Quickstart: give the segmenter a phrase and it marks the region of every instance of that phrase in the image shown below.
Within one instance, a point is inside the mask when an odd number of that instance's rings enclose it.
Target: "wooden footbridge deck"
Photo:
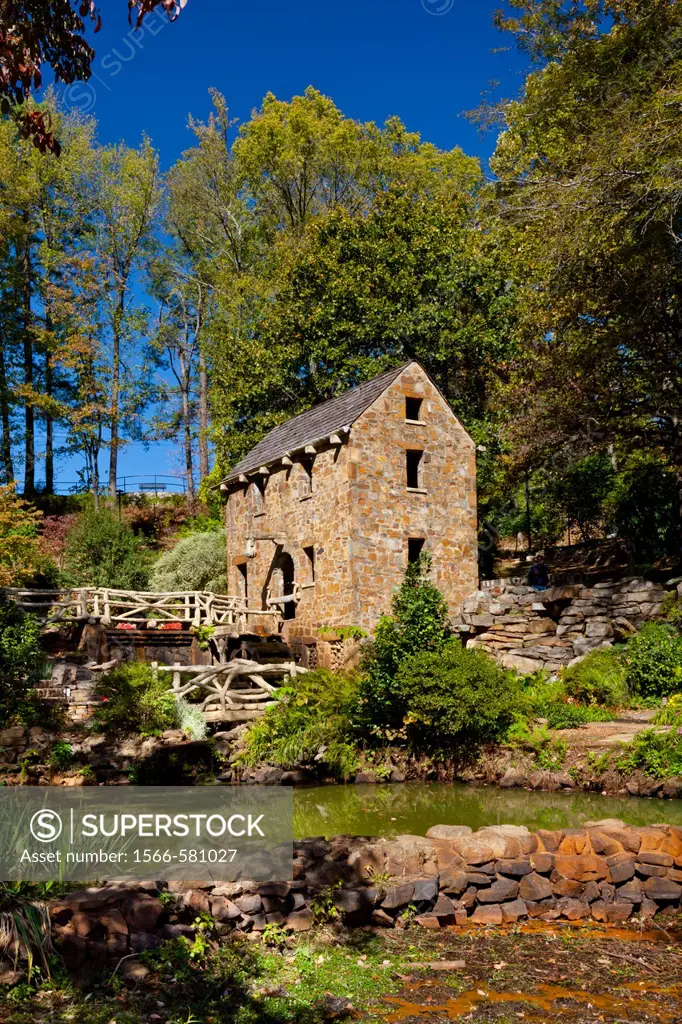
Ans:
[[[160,593],[119,590],[104,588],[81,588],[66,590],[24,590],[8,588],[5,592],[6,596],[27,612],[35,614],[49,624],[94,618],[106,627],[124,624],[149,628],[166,623],[179,623],[194,626],[233,626],[238,633],[247,632],[248,618],[253,617],[281,617],[280,610],[249,608],[244,598],[195,591]]]
[[[187,627],[215,627],[219,657],[224,657],[225,636],[247,634],[250,617],[271,617],[274,631],[282,617],[279,609],[250,609],[243,598],[194,591],[167,593],[142,592],[101,588],[81,588],[66,590],[5,590],[6,597],[27,612],[37,615],[47,626],[95,620],[106,628],[162,629],[172,623]],[[172,690],[178,698],[189,698],[199,709],[207,722],[245,722],[259,718],[274,704],[278,685],[308,671],[291,660],[265,663],[238,657],[218,664],[199,666],[151,664],[156,673],[170,673]]]

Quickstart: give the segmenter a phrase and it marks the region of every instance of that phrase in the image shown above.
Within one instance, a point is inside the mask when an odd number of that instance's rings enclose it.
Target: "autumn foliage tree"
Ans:
[[[29,582],[38,569],[41,558],[40,542],[38,536],[38,526],[42,518],[41,513],[17,496],[13,486],[0,486],[0,587],[9,587],[16,586]]]
[[[84,37],[87,18],[92,21],[95,33],[101,29],[101,13],[94,0],[11,0],[2,0],[0,7],[0,112],[7,114],[14,109],[24,135],[43,151],[50,150],[59,154],[60,144],[44,111],[33,109],[20,109],[42,84],[44,64],[51,67],[56,81],[68,84],[89,78],[94,52]],[[141,25],[145,16],[157,8],[164,9],[172,21],[177,17],[188,0],[127,0],[129,19],[134,14],[137,28]]]

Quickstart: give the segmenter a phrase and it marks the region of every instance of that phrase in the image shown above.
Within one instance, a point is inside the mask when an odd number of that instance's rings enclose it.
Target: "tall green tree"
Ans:
[[[96,211],[93,244],[93,253],[102,288],[101,295],[107,323],[110,352],[109,472],[108,476],[109,496],[115,499],[117,490],[118,454],[124,442],[122,430],[126,420],[135,414],[148,396],[145,382],[140,373],[140,343],[148,328],[147,308],[138,291],[140,276],[147,271],[155,246],[156,219],[160,201],[158,157],[147,139],[136,151],[121,144],[99,151],[96,171],[94,200]]]
[[[495,269],[496,257],[481,235],[476,245],[476,194],[482,183],[480,166],[457,149],[444,153],[407,130],[396,117],[380,127],[346,118],[330,99],[311,88],[286,103],[269,94],[233,140],[224,100],[215,94],[216,112],[206,125],[193,124],[198,145],[183,156],[168,178],[178,236],[193,256],[192,273],[209,285],[212,312],[204,334],[211,378],[211,406],[219,469],[236,460],[273,425],[398,361],[413,355],[424,358],[455,404],[475,420],[485,403],[482,361],[491,361],[506,285]]]
[[[515,312],[517,352],[500,402],[510,410],[508,435],[517,464],[540,465],[566,448],[578,458],[605,451],[617,460],[632,451],[649,451],[675,468],[682,503],[682,174],[682,135],[679,130],[682,95],[682,4],[677,0],[623,0],[561,4],[549,0],[513,1],[518,17],[500,20],[503,27],[511,28],[539,64],[527,79],[522,97],[504,107],[505,126],[491,164],[497,176],[491,222],[506,235],[512,275],[518,283]]]

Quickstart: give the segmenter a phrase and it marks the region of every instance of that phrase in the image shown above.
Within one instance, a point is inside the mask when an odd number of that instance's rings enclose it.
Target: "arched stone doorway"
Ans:
[[[266,597],[279,598],[293,595],[295,588],[295,568],[293,560],[290,554],[280,548],[277,552],[273,560],[263,594],[263,603],[266,608]],[[280,606],[283,620],[291,620],[296,618],[296,605],[294,601],[289,601]]]
[[[293,595],[294,591],[295,577],[295,569],[292,557],[287,552],[282,552],[280,556],[278,569],[280,569],[282,576],[282,596],[288,596]],[[289,601],[283,607],[283,616],[284,620],[291,620],[295,618],[296,614],[296,605],[294,601]]]

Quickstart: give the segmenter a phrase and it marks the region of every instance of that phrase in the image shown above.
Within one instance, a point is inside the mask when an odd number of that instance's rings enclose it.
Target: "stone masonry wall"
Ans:
[[[511,924],[526,919],[621,923],[635,917],[644,919],[679,914],[682,885],[682,828],[664,825],[634,828],[617,819],[586,823],[583,828],[531,833],[521,826],[484,827],[473,833],[470,827],[445,825],[432,827],[426,836],[400,836],[390,839],[342,836],[295,841],[293,881],[249,882],[143,882],[133,887],[116,885],[73,893],[52,905],[51,914],[57,946],[69,967],[128,956],[180,935],[193,937],[199,914],[212,914],[218,936],[263,932],[267,925],[279,925],[291,931],[307,931],[315,924],[315,911],[321,892],[330,893],[339,914],[338,923],[348,926],[404,927],[411,922],[433,930],[448,926]],[[174,901],[158,899],[163,890],[174,894]]]
[[[578,584],[551,587],[543,592],[537,592],[518,579],[485,581],[481,589],[466,599],[456,622],[465,634],[474,634],[467,646],[483,649],[495,657],[506,667],[528,672],[543,668],[554,671],[598,647],[629,636],[644,623],[660,615],[666,593],[680,583],[672,579],[665,587],[637,576],[620,580],[609,580],[586,586]]]
[[[424,546],[433,556],[432,580],[445,596],[452,615],[478,584],[476,468],[475,445],[426,374],[413,363],[354,424],[351,438],[354,473],[352,536],[351,540],[355,595],[354,622],[371,632],[380,616],[389,612],[393,593],[401,583],[406,564],[409,538],[424,539]],[[409,448],[423,450],[419,489],[409,491],[406,486],[405,452]],[[422,398],[420,423],[405,422],[405,398]]]
[[[277,574],[287,556],[293,560],[295,580],[302,588],[294,620],[283,622],[282,633],[289,638],[311,636],[320,625],[358,625],[371,633],[380,616],[390,611],[393,592],[399,586],[407,563],[409,538],[420,538],[433,555],[433,578],[447,598],[452,614],[477,585],[476,469],[474,445],[426,374],[417,365],[410,365],[356,421],[340,446],[324,445],[314,458],[311,493],[304,455],[292,454],[293,466],[272,465],[265,484],[264,501],[259,498],[256,483],[232,484],[227,501],[228,592],[243,593],[242,563],[248,575],[249,606],[263,607],[268,586],[277,592]],[[420,486],[409,491],[406,480],[406,449],[423,449]],[[422,398],[421,420],[417,423],[406,422],[405,397]],[[276,618],[249,619],[249,629],[275,632]],[[256,538],[256,556],[247,558],[247,541]],[[306,548],[314,548],[314,582]]]

